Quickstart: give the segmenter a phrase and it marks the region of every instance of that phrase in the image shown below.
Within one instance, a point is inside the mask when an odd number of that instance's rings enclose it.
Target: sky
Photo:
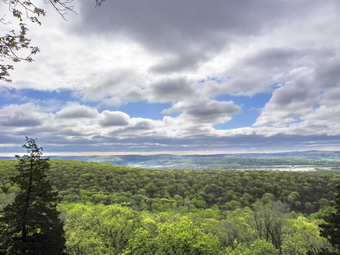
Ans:
[[[51,7],[41,2],[41,7],[46,9],[47,15],[41,19],[42,25],[29,25],[31,44],[39,46],[41,52],[34,57],[35,61],[31,63],[19,62],[11,73],[12,83],[0,81],[0,154],[19,152],[26,136],[38,139],[38,144],[50,153],[176,153],[221,153],[317,150],[340,150],[340,0],[334,0],[156,0],[107,0],[99,7],[95,7],[95,0],[74,0],[75,13],[69,13],[64,21]],[[13,23],[0,26],[0,34],[9,30]]]

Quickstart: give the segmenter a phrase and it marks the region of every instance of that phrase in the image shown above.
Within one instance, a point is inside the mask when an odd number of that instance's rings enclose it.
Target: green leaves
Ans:
[[[108,205],[110,206],[98,205],[69,204],[60,207],[66,220],[66,224],[67,250],[70,255],[74,254],[94,254],[98,255],[105,254],[148,254],[152,255],[189,254],[195,255],[204,254],[219,254],[221,249],[219,239],[213,235],[205,232],[195,224],[187,217],[180,216],[175,219],[171,220],[171,217],[165,217],[169,220],[164,222],[151,218],[158,215],[153,215],[141,214],[131,209],[118,205]]]
[[[117,205],[103,206],[105,205],[93,205],[71,204],[63,208],[63,215],[66,219],[65,227],[67,240],[68,254],[95,254],[121,254],[126,248],[129,240],[133,238],[135,230],[140,226],[138,214],[131,209]]]
[[[53,192],[46,192],[49,184],[45,182],[46,174],[53,184],[60,190],[64,200],[63,204],[59,205],[65,225],[68,253],[72,255],[81,254],[99,255],[104,254],[228,254],[239,255],[264,254],[276,254],[279,248],[286,254],[315,254],[322,246],[329,247],[325,239],[319,236],[319,220],[315,220],[316,216],[325,214],[329,210],[325,206],[332,203],[334,191],[340,175],[332,173],[295,173],[269,172],[207,171],[153,170],[129,168],[104,164],[66,160],[46,160],[40,157],[42,149],[32,143],[27,143],[28,155],[20,157],[16,167],[13,161],[0,161],[0,204],[9,204],[17,189],[26,190],[31,167],[35,169],[36,177],[32,177],[32,185],[37,186],[39,181],[40,189],[31,193],[36,197],[46,197],[32,204],[32,213],[40,210],[42,204],[54,197]],[[325,207],[318,213],[309,218],[297,213],[289,212],[286,202],[292,207],[314,211],[318,207]],[[43,224],[30,232],[35,240],[40,240],[38,234],[49,225]],[[53,200],[44,212],[53,211],[58,200]],[[10,182],[10,175],[20,173],[14,180],[16,184]],[[17,197],[20,201],[26,200],[22,195]],[[2,228],[6,229],[8,224],[3,221]],[[20,211],[24,210],[18,204],[15,208]],[[41,217],[31,217],[37,222]],[[42,169],[47,169],[51,165],[48,173]],[[13,214],[13,219],[19,218]],[[295,203],[300,202],[299,208]]]
[[[302,216],[298,216],[297,218],[289,220],[289,226],[286,233],[283,237],[283,241],[281,249],[283,255],[303,255],[308,253],[311,254],[317,254],[324,248],[330,248],[330,246],[326,239],[320,236],[320,230],[318,226],[321,220],[310,220],[307,218]]]
[[[184,218],[177,222],[173,222],[162,224],[159,229],[159,235],[155,238],[156,250],[156,254],[162,255],[171,254],[181,254],[196,255],[203,254],[201,255],[218,254],[220,249],[219,241],[217,237],[211,234],[204,233],[201,229],[194,225],[192,221],[188,218]]]

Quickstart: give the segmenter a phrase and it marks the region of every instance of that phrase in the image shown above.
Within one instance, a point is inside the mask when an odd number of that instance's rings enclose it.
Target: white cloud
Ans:
[[[3,107],[0,109],[0,113],[1,125],[6,127],[13,128],[22,128],[39,126],[43,122],[43,118],[46,117],[45,114],[41,114],[37,111],[37,107],[31,104],[13,105],[12,103],[11,105],[7,105]]]
[[[97,110],[86,106],[73,103],[74,104],[69,104],[69,105],[58,112],[55,115],[56,118],[65,119],[75,119],[82,118],[80,119],[87,118],[85,119],[92,118],[96,118],[98,114]]]
[[[104,127],[121,126],[125,126],[129,125],[130,121],[130,116],[127,114],[122,112],[116,111],[110,111],[106,110],[101,113],[101,114],[103,117],[104,118],[100,121],[100,125]]]
[[[66,104],[54,114],[56,106],[37,107],[24,91],[20,101],[28,103],[20,105],[13,103],[0,109],[1,123],[7,135],[19,136],[27,132],[38,133],[45,138],[55,135],[61,142],[80,143],[90,140],[103,143],[117,139],[135,139],[128,142],[134,144],[146,137],[155,137],[153,144],[165,144],[171,139],[182,139],[196,136],[197,142],[209,137],[271,137],[281,135],[338,135],[340,84],[340,25],[340,6],[337,0],[317,1],[299,0],[295,1],[277,0],[216,1],[212,3],[201,0],[119,1],[104,1],[102,8],[95,8],[92,1],[77,1],[79,16],[70,16],[66,23],[51,10],[41,26],[31,26],[32,43],[40,46],[41,50],[34,63],[21,63],[16,66],[11,84],[0,84],[5,88],[0,91],[5,98],[8,88],[56,91],[67,89],[72,91],[74,103]],[[229,122],[235,114],[242,114],[239,105],[232,101],[216,100],[222,95],[251,97],[263,92],[272,93],[271,99],[267,102],[253,126],[227,130],[217,130],[213,128],[214,124]],[[124,112],[116,111],[111,108],[132,102],[161,103],[172,103],[171,107],[162,111],[166,116],[162,119],[133,118]],[[99,105],[103,111],[84,105],[90,102]],[[177,141],[184,144],[185,140]]]

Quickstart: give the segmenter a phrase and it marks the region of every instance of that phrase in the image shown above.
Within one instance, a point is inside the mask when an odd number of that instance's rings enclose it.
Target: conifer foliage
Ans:
[[[42,148],[37,146],[36,140],[26,137],[26,143],[22,146],[27,150],[27,154],[21,157],[17,155],[18,163],[16,166],[18,173],[12,180],[20,189],[13,203],[6,206],[0,214],[0,227],[1,231],[0,242],[0,254],[17,255],[43,255],[47,254],[52,255],[59,255],[64,254],[65,242],[63,225],[59,218],[59,213],[56,208],[58,201],[58,193],[53,190],[47,178],[45,173],[49,168],[49,159],[41,158],[42,152]]]
[[[322,236],[328,239],[328,240],[337,251],[336,253],[330,253],[333,254],[340,254],[340,184],[338,187],[338,192],[336,198],[336,203],[335,207],[336,211],[325,218],[326,223],[320,225],[321,229],[321,236]]]

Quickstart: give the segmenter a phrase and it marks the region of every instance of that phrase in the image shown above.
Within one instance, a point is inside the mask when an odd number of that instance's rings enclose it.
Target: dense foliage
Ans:
[[[58,201],[58,196],[57,192],[53,190],[47,178],[45,173],[49,168],[48,159],[41,159],[42,148],[39,148],[33,139],[26,138],[26,143],[22,146],[27,150],[27,154],[22,157],[17,156],[18,160],[16,167],[18,174],[12,178],[13,183],[19,188],[18,192],[13,203],[6,205],[0,217],[0,223],[2,230],[0,234],[0,253],[11,255],[31,255],[36,254],[45,255],[62,255],[65,247],[65,242],[63,225],[59,218],[59,213],[56,208]]]
[[[325,219],[325,223],[320,225],[321,229],[321,234],[322,236],[327,238],[334,248],[338,250],[338,251],[340,255],[340,184],[338,187],[338,193],[336,197],[335,212],[332,213],[328,215],[326,215]]]
[[[336,184],[340,182],[340,175],[335,172],[331,173],[320,172],[292,172],[270,171],[233,171],[219,170],[207,171],[169,170],[153,170],[122,167],[105,164],[67,160],[51,160],[51,167],[49,175],[52,184],[56,186],[65,201],[70,202],[88,202],[108,204],[118,203],[128,205],[137,210],[163,211],[171,208],[202,209],[216,206],[222,210],[231,210],[250,205],[262,197],[266,193],[272,194],[275,200],[279,200],[288,204],[290,209],[298,212],[311,213],[330,203],[336,191]],[[0,187],[4,193],[11,193],[17,189],[8,179],[15,173],[14,162],[9,160],[2,160],[0,164]]]
[[[85,204],[61,204],[60,209],[65,220],[65,225],[68,251],[69,255],[84,254],[126,254],[151,255],[158,254],[167,255],[178,254],[183,255],[187,254],[242,255],[272,255],[276,254],[291,255],[298,255],[317,254],[323,250],[332,250],[331,246],[326,239],[320,236],[318,225],[322,220],[315,218],[316,214],[308,217],[285,211],[280,211],[280,203],[263,198],[255,210],[247,207],[230,211],[226,214],[217,209],[202,209],[194,213],[164,212],[152,213],[148,211],[139,212],[121,205]],[[279,220],[280,224],[267,225],[263,229],[257,224],[257,220],[272,223],[276,222],[278,215],[285,216]],[[275,235],[275,240],[280,239],[280,247],[275,246],[276,241],[272,239],[271,234]],[[259,219],[255,215],[258,210],[265,212]]]
[[[58,206],[65,226],[67,253],[71,255],[82,254],[225,254],[229,255],[272,254],[296,255],[319,254],[323,252],[334,252],[331,244],[320,233],[319,225],[323,223],[324,216],[335,212],[333,207],[337,185],[340,181],[340,175],[336,172],[291,172],[269,171],[229,171],[225,170],[205,171],[136,169],[96,163],[67,160],[52,160],[48,176],[52,184],[59,190],[64,201]],[[10,179],[16,172],[13,160],[0,161],[0,206],[11,202],[18,188]]]

